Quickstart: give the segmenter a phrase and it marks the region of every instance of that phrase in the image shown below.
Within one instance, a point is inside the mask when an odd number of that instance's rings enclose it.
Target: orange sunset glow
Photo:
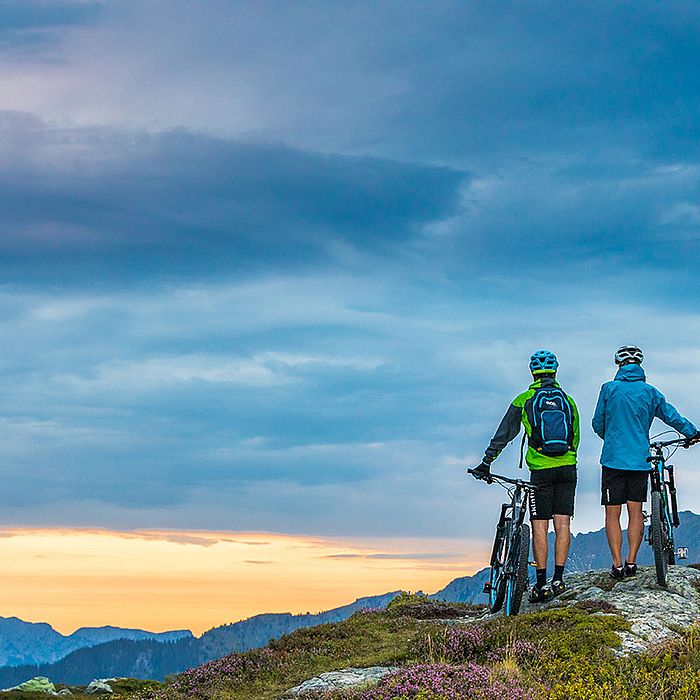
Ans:
[[[114,625],[152,630],[189,629],[198,635],[209,628],[265,612],[316,612],[352,602],[359,596],[374,595],[398,589],[434,592],[456,577],[470,574],[483,566],[488,554],[483,544],[446,539],[413,539],[349,540],[261,533],[182,531],[110,531],[106,530],[13,528],[0,531],[0,615],[45,622],[66,635],[81,626]]]

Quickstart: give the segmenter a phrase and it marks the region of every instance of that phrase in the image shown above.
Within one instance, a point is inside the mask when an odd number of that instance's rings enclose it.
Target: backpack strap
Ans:
[[[523,435],[521,443],[520,450],[519,469],[523,469],[524,449],[527,436],[527,435],[525,431],[523,431]]]

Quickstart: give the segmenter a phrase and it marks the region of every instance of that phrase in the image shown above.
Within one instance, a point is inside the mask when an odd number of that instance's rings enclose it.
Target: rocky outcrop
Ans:
[[[610,566],[610,555],[604,528],[596,531],[572,535],[567,567],[568,572],[584,573]],[[483,585],[488,579],[489,569],[485,568],[473,575],[454,579],[443,589],[435,593],[431,597],[439,600],[483,604],[487,603],[487,597],[482,593]],[[673,533],[677,546],[689,548],[688,564],[700,561],[700,553],[695,545],[700,539],[700,516],[689,511],[683,511],[679,514],[681,526]],[[652,548],[644,545],[639,551],[637,562],[641,565],[653,565]],[[554,535],[552,531],[549,535],[549,551],[548,570],[553,571]]]
[[[113,679],[96,679],[92,680],[86,688],[85,693],[89,695],[99,695],[112,694],[113,692],[111,686],[107,682],[107,680],[115,680]]]
[[[46,677],[41,676],[37,676],[26,681],[16,686],[4,690],[3,692],[14,691],[33,693],[40,692],[55,695],[57,694],[54,684]]]
[[[287,697],[298,697],[313,693],[317,693],[366,685],[378,682],[382,678],[398,669],[392,667],[371,667],[367,668],[355,668],[323,673],[287,691]]]
[[[604,570],[573,574],[566,577],[567,591],[549,603],[532,605],[524,599],[521,609],[521,614],[558,606],[586,605],[599,610],[599,614],[616,613],[626,618],[631,628],[629,632],[622,632],[622,653],[631,653],[643,651],[653,644],[678,636],[678,630],[700,621],[700,570],[672,565],[669,569],[667,589],[656,585],[654,567],[641,567],[636,576],[618,581],[612,580]]]

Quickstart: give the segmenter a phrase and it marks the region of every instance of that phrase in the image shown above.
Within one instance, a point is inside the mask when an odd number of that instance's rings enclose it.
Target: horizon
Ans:
[[[359,598],[399,590],[439,589],[458,576],[478,571],[481,561],[470,561],[461,552],[464,540],[421,540],[324,538],[274,533],[186,531],[109,531],[102,529],[7,528],[0,530],[7,572],[3,579],[6,592],[0,608],[3,617],[16,617],[29,622],[47,622],[64,636],[82,627],[117,626],[159,632],[187,628],[199,637],[205,630],[265,613],[315,613],[348,604]],[[47,580],[51,580],[51,599],[39,602]],[[55,561],[64,561],[64,571],[55,573]],[[473,543],[470,549],[480,552],[480,543]]]
[[[106,618],[103,609],[92,622],[76,625],[72,621],[77,609],[83,609],[96,582],[93,578],[87,583],[88,591],[80,591],[74,580],[54,583],[54,591],[65,607],[53,612],[54,618],[31,618],[15,613],[0,616],[6,619],[14,617],[25,622],[50,624],[53,629],[67,637],[81,628],[110,626],[139,629],[150,632],[190,630],[197,638],[210,629],[270,613],[315,614],[353,603],[359,599],[397,591],[435,593],[457,578],[474,575],[488,565],[488,550],[482,561],[464,562],[455,551],[465,542],[456,539],[432,543],[433,551],[409,551],[426,542],[388,541],[363,542],[264,532],[154,531],[137,530],[117,532],[91,528],[74,528],[58,531],[51,528],[0,529],[0,538],[15,537],[23,540],[23,552],[32,551],[32,535],[42,538],[93,536],[103,539],[102,548],[113,538],[172,545],[167,555],[147,551],[149,571],[140,573],[149,579],[135,581],[135,591],[130,589],[129,580],[119,580],[110,591],[109,582],[113,581],[114,571],[106,566],[94,601],[101,602],[105,595],[114,599]],[[349,588],[345,583],[347,568],[324,580],[324,585],[331,587],[320,595],[317,590],[308,588],[306,575],[296,581],[292,604],[285,608],[281,597],[273,591],[242,608],[219,594],[216,604],[201,612],[191,600],[204,598],[213,591],[201,587],[181,598],[167,595],[167,588],[183,583],[178,577],[184,568],[175,566],[165,571],[161,580],[155,575],[160,557],[172,562],[172,549],[192,546],[204,551],[219,543],[232,543],[254,549],[280,542],[297,556],[302,547],[314,551],[312,559],[329,559],[342,562],[353,561],[352,572],[356,582]],[[158,589],[150,594],[154,599],[170,602],[165,612],[187,608],[191,622],[172,614],[148,615],[140,610],[152,610],[149,600],[143,601],[140,607],[130,606],[130,617],[119,620],[125,598],[141,590],[151,590],[155,583]],[[15,586],[30,600],[38,593],[31,580],[49,575],[49,571],[33,571],[28,579],[24,570],[22,582]],[[282,559],[290,553],[282,549],[269,560],[241,560],[239,564],[268,565],[279,574]],[[208,563],[207,576],[222,574],[222,569],[200,558],[197,562],[200,572]],[[354,562],[362,562],[362,569],[379,568],[369,577],[358,574]],[[253,582],[254,592],[246,586],[236,590],[237,595],[259,593],[257,583]],[[604,531],[599,529],[572,533],[574,538]],[[69,550],[74,556],[84,554],[85,546]],[[235,578],[237,567],[231,566],[224,574]],[[410,586],[392,585],[395,581],[411,582]],[[151,624],[137,624],[136,619],[153,620]],[[103,555],[106,561],[115,556],[113,551]],[[364,585],[375,586],[375,590],[364,590]],[[688,509],[679,512],[699,516]],[[77,581],[84,578],[84,572],[78,572]],[[402,579],[396,569],[405,570]],[[222,618],[230,609],[229,619]],[[67,549],[58,547],[64,556]],[[50,549],[57,550],[54,540]],[[139,553],[130,549],[129,556]],[[76,592],[81,600],[76,603]]]
[[[0,537],[0,565],[7,594],[31,618],[53,611],[60,627],[95,619],[100,610],[88,595],[69,608],[62,591],[86,590],[72,575],[71,562],[93,560],[92,576],[111,596],[106,605],[125,620],[166,620],[180,608],[197,610],[198,626],[215,617],[202,598],[252,611],[255,590],[266,590],[265,566],[216,560],[217,547],[152,540],[166,568],[170,550],[179,592],[164,611],[138,575],[149,550],[146,538],[120,538],[125,531],[279,533],[279,575],[297,576],[298,591],[270,590],[264,607],[279,610],[343,595],[392,573],[383,559],[314,560],[308,596],[287,546],[296,541],[309,558],[314,539],[333,554],[346,541],[348,554],[424,555],[401,561],[408,586],[446,576],[448,567],[473,565],[488,552],[503,492],[465,477],[465,467],[476,466],[510,402],[530,384],[528,357],[542,347],[556,352],[559,382],[579,405],[582,435],[574,532],[601,527],[599,441],[589,425],[600,386],[614,376],[613,352],[623,343],[642,346],[648,378],[685,417],[700,425],[700,122],[697,117],[700,6],[640,0],[632,11],[622,4],[486,2],[325,3],[209,0],[206,11],[149,0],[7,0],[0,11],[0,400],[0,528],[23,530],[33,555],[15,549],[21,537]],[[675,455],[681,509],[700,508],[700,452],[691,449]],[[108,582],[115,563],[96,544],[119,553],[130,596],[115,599]],[[494,471],[517,474],[518,439],[495,462]],[[203,550],[220,577],[219,591],[195,565]],[[31,528],[74,534],[43,538]],[[105,530],[90,539],[80,528]]]

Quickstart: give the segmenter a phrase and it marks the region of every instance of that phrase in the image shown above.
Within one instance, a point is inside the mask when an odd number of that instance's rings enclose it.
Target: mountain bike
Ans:
[[[650,465],[651,519],[646,539],[653,548],[657,583],[663,587],[667,586],[668,566],[675,564],[676,554],[673,532],[680,524],[678,513],[674,467],[666,462],[681,445],[687,447],[691,444],[686,436],[672,440],[651,442],[650,453],[647,461]],[[669,455],[665,454],[664,450],[672,447],[676,447]],[[678,555],[682,555],[685,548],[681,548]]]
[[[490,577],[483,590],[489,595],[489,607],[492,613],[498,612],[502,607],[506,616],[516,615],[519,611],[523,595],[528,585],[528,573],[530,542],[530,527],[524,520],[526,512],[526,503],[530,492],[536,490],[536,486],[528,482],[492,474],[486,479],[488,483],[495,482],[505,488],[511,497],[511,502],[502,504],[490,561]],[[466,470],[478,479],[483,478],[475,474],[475,470]]]

